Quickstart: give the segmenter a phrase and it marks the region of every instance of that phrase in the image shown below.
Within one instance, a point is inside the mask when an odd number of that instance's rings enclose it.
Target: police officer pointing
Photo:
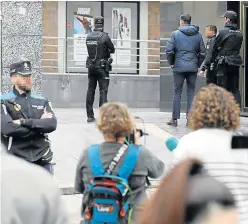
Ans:
[[[228,11],[223,15],[225,24],[224,28],[219,31],[219,33],[214,42],[212,58],[215,62],[215,68],[217,71],[217,84],[222,87],[226,89],[233,94],[236,101],[241,106],[241,98],[239,88],[239,67],[242,63],[242,59],[240,55],[239,55],[243,40],[243,36],[240,30],[238,30],[237,23],[238,22],[237,17],[237,13],[233,11]]]
[[[95,121],[93,109],[93,106],[95,94],[95,90],[98,82],[100,94],[99,107],[104,103],[107,102],[107,97],[109,82],[109,73],[112,69],[111,62],[112,64],[112,59],[110,55],[114,53],[115,49],[113,44],[110,38],[107,33],[103,32],[104,21],[103,17],[95,17],[95,27],[94,31],[87,36],[86,42],[88,53],[88,57],[86,63],[86,68],[88,68],[88,87],[86,100],[87,118],[88,116],[87,122],[93,122]]]
[[[6,94],[1,95],[1,140],[8,150],[8,152],[24,159],[30,162],[41,166],[51,172],[51,162],[53,155],[47,134],[56,130],[57,124],[57,120],[52,109],[51,102],[47,99],[41,96],[35,95],[31,93],[32,84],[31,69],[31,63],[28,61],[20,61],[22,62],[15,63],[10,66],[10,75],[13,86],[13,90]]]

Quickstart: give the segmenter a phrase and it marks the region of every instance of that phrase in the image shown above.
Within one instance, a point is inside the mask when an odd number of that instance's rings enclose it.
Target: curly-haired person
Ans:
[[[240,120],[239,116],[240,112],[239,105],[235,103],[233,95],[224,89],[213,84],[210,84],[209,86],[201,88],[197,95],[195,97],[188,118],[189,125],[194,131],[186,135],[181,138],[177,147],[174,152],[174,164],[186,158],[196,158],[204,162],[206,168],[210,174],[221,182],[225,183],[231,190],[234,195],[240,210],[240,223],[248,223],[248,170],[248,150],[233,150],[231,146],[233,131],[238,129],[240,126]]]
[[[99,152],[102,165],[105,171],[107,170],[112,160],[123,146],[125,138],[136,130],[135,124],[135,120],[129,112],[127,107],[120,103],[112,103],[104,103],[100,108],[98,122],[98,128],[104,138],[104,142],[99,147]],[[132,193],[133,198],[134,208],[146,197],[146,177],[156,178],[160,177],[164,171],[164,163],[161,161],[147,149],[143,146],[142,146],[135,166],[128,180],[129,185],[132,190],[133,194]],[[87,148],[82,154],[79,160],[76,172],[75,189],[78,192],[84,194],[82,210],[82,215],[84,215],[87,198],[89,194],[87,187],[93,176],[90,166],[89,155],[89,148]],[[118,162],[112,173],[116,175],[124,160],[130,148],[128,148]],[[138,131],[135,135],[135,145],[140,145],[140,137]]]

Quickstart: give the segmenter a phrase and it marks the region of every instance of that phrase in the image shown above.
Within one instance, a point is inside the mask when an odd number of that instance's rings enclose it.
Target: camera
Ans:
[[[248,150],[248,136],[233,136],[231,144],[231,146],[233,150],[238,149],[236,150],[240,149],[244,149]]]
[[[131,133],[133,134],[128,135],[125,139],[124,144],[128,145],[129,144],[135,144],[135,132]],[[145,135],[149,135],[140,129],[136,129],[137,132],[139,132],[140,136],[141,137]]]

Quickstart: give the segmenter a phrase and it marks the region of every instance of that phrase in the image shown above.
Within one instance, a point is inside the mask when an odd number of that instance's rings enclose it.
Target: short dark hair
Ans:
[[[210,31],[214,31],[216,35],[217,31],[217,27],[214,25],[207,25],[206,28],[209,28]]]
[[[184,14],[183,13],[180,17],[180,20],[184,21],[185,23],[190,24],[191,22],[191,15],[187,13]]]

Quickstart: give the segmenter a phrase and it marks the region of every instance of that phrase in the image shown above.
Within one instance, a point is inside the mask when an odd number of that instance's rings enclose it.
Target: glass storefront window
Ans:
[[[104,12],[105,26],[105,30],[109,35],[112,39],[119,39],[113,42],[116,48],[116,52],[113,56],[114,61],[113,62],[113,73],[122,73],[126,74],[131,73],[137,74],[137,46],[138,46],[137,42],[130,40],[138,40],[138,35],[137,31],[139,26],[137,24],[139,20],[138,15],[137,3],[110,2],[104,2]]]
[[[138,3],[106,2],[87,2],[84,1],[80,2],[67,2],[67,72],[76,73],[87,73],[87,69],[85,67],[85,63],[87,56],[87,50],[85,41],[88,34],[94,30],[94,18],[97,16],[104,16],[104,31],[107,32],[111,39],[118,39],[113,41],[116,48],[116,52],[113,56],[113,69],[112,73],[137,74],[137,63],[138,59],[137,54],[137,42],[131,40],[138,40]]]
[[[101,15],[101,2],[86,2],[82,1],[80,2],[67,2],[67,60],[67,72],[74,73],[84,73],[88,72],[85,66],[87,55],[87,50],[85,42],[86,37],[88,33],[92,32],[93,28],[94,21],[94,17]]]

